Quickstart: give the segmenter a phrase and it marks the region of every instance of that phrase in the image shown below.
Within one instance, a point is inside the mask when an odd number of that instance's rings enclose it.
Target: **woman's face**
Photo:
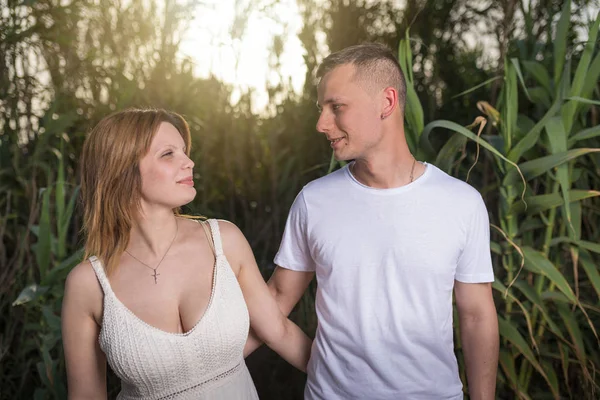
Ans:
[[[140,171],[142,182],[142,208],[145,210],[156,207],[173,209],[188,203],[194,199],[196,191],[193,185],[193,171],[194,163],[186,154],[185,142],[177,129],[170,123],[162,122],[151,143],[149,151],[140,161]]]

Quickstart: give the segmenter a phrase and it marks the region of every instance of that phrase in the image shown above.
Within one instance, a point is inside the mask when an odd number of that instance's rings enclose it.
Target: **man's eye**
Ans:
[[[333,112],[334,111],[340,110],[338,109],[342,106],[338,104],[336,104],[332,105]]]

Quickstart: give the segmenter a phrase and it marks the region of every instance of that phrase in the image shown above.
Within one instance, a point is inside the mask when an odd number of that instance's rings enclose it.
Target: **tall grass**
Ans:
[[[576,47],[568,42],[570,2],[565,2],[562,14],[554,29],[550,59],[543,59],[541,52],[533,52],[524,58],[510,58],[505,61],[500,101],[495,108],[483,100],[478,104],[486,117],[475,125],[487,123],[490,128],[482,137],[451,121],[433,121],[419,131],[420,115],[407,116],[412,143],[419,139],[419,154],[451,171],[464,173],[467,162],[478,163],[471,154],[479,153],[479,145],[488,151],[481,154],[483,159],[470,170],[472,180],[485,196],[491,213],[496,280],[493,285],[496,295],[501,341],[498,393],[510,393],[520,399],[547,398],[596,399],[599,392],[600,353],[598,335],[600,280],[598,265],[599,241],[598,197],[600,193],[599,147],[600,125],[591,126],[592,108],[598,106],[598,79],[600,75],[600,55],[597,44],[600,13],[589,26],[589,37],[580,54],[565,52]],[[455,132],[435,157],[429,139],[430,133],[441,128]],[[400,54],[406,62],[409,58],[404,40]],[[478,148],[467,147],[467,139],[476,143]]]

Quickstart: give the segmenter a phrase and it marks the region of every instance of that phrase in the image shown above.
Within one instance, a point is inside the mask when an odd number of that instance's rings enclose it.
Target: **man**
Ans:
[[[479,193],[469,185],[449,176],[431,164],[417,162],[407,147],[403,126],[406,86],[402,72],[394,55],[385,46],[366,44],[347,48],[327,57],[319,68],[318,105],[320,112],[317,128],[330,142],[337,160],[354,160],[345,167],[306,185],[295,200],[290,212],[280,249],[275,259],[277,267],[269,281],[269,286],[284,314],[289,314],[316,273],[317,280],[316,307],[318,326],[309,364],[305,398],[310,400],[359,399],[463,399],[462,386],[453,349],[452,290],[455,294],[471,399],[494,399],[498,354],[498,325],[490,284],[493,280],[489,243],[489,221],[485,205]]]

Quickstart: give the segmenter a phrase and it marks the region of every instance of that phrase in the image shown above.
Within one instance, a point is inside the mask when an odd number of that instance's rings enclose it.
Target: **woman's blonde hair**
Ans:
[[[189,127],[184,118],[174,112],[158,109],[128,109],[108,115],[94,127],[85,141],[80,161],[81,177],[81,191],[83,207],[83,229],[85,236],[85,259],[92,255],[97,256],[102,262],[109,276],[116,268],[119,258],[128,245],[135,216],[140,211],[141,189],[141,179],[139,163],[149,150],[152,141],[162,122],[171,123],[180,133],[185,143],[187,156],[189,156],[191,141]]]

